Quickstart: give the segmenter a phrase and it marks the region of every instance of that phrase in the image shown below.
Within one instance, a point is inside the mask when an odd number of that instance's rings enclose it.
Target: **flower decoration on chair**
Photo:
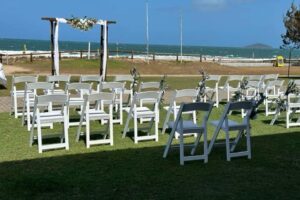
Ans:
[[[130,73],[133,79],[133,81],[131,85],[132,93],[134,95],[136,93],[140,78],[140,74],[139,73],[135,67],[133,67],[130,71]]]
[[[167,83],[166,82],[167,76],[168,75],[164,74],[160,81],[160,84],[159,88],[161,92],[160,105],[163,104],[164,100],[164,96],[165,92],[168,87]]]
[[[74,28],[84,31],[87,31],[93,28],[93,26],[97,23],[97,19],[93,18],[89,18],[85,16],[84,18],[80,18],[74,17],[67,19],[66,19],[68,24],[69,24]]]
[[[209,75],[202,69],[199,71],[201,75],[201,79],[199,83],[198,84],[198,88],[197,86],[198,92],[198,93],[196,101],[199,102],[203,100],[206,94],[206,80],[209,79]]]
[[[242,82],[241,80],[240,86],[238,90],[234,92],[234,97],[233,95],[232,101],[239,101],[244,99],[246,95],[246,91],[249,87],[248,86],[248,82],[247,80],[243,80]]]

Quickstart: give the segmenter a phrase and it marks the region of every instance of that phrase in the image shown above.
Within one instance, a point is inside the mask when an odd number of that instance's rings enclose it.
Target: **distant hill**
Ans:
[[[271,49],[274,47],[265,44],[259,43],[257,43],[255,44],[250,45],[244,47],[246,48],[259,49]]]

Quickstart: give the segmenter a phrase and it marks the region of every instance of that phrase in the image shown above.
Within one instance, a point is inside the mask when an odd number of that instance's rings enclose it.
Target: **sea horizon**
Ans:
[[[183,45],[183,55],[200,55],[216,57],[243,58],[273,58],[278,55],[282,55],[287,58],[289,54],[289,50],[276,48],[259,48],[237,47],[213,46],[187,45]],[[50,40],[38,39],[30,39],[8,38],[0,38],[0,52],[10,51],[23,52],[24,50],[29,51],[50,51]],[[114,51],[118,50],[119,52],[125,51],[146,52],[146,45],[138,43],[115,43],[109,42],[109,49]],[[149,52],[157,54],[176,54],[180,52],[180,46],[173,44],[149,44]],[[64,40],[59,42],[61,51],[76,50],[87,50],[89,42],[85,41],[72,41]],[[98,50],[100,43],[98,42],[91,42],[91,50]],[[300,57],[300,50],[293,50],[292,58]]]

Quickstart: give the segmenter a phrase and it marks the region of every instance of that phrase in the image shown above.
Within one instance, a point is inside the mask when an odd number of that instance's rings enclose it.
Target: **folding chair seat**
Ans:
[[[180,101],[180,100],[186,103],[188,103],[195,102],[198,94],[198,90],[196,89],[185,89],[181,90],[175,90],[172,95],[170,99],[170,105],[163,108],[167,111],[167,113],[163,126],[162,134],[164,134],[167,128],[173,128],[175,120],[176,120],[178,111],[179,111],[180,106],[176,104]],[[196,112],[194,111],[190,111],[192,112],[185,112],[181,114],[185,114],[192,115],[193,122],[196,123]],[[179,136],[179,132],[175,132],[175,137],[177,140]],[[174,121],[170,121],[171,114],[173,114]]]
[[[294,94],[289,94],[287,98],[286,118],[286,128],[288,128],[294,126],[300,126],[300,114],[299,116],[300,110],[300,95]]]
[[[217,108],[219,105],[219,91],[218,91],[220,79],[221,79],[221,76],[217,75],[210,75],[208,79],[206,81],[206,87],[205,92],[206,90],[206,94],[204,98],[205,103],[207,101],[207,97],[209,97],[209,98],[212,102],[214,98],[215,100],[215,104],[214,104]]]
[[[65,90],[64,89],[60,89],[60,87],[63,88],[65,88],[66,84],[70,83],[70,80],[71,76],[69,75],[50,75],[52,76],[47,76],[46,81],[51,83],[55,83],[54,86],[54,90],[50,92],[53,94],[65,94]],[[62,83],[63,85],[60,84]]]
[[[283,91],[281,90],[284,83],[284,81],[282,80],[271,80],[273,81],[268,81],[267,85],[265,85],[264,94],[266,98],[265,99],[265,115],[267,116],[276,114],[276,109],[273,108],[274,103],[275,105],[275,100],[281,95],[283,94]]]
[[[113,145],[113,106],[115,97],[114,93],[101,92],[97,94],[84,95],[84,106],[81,112],[80,122],[77,133],[76,140],[78,142],[80,138],[81,130],[83,124],[87,125],[86,126],[85,137],[86,135],[86,146],[88,149],[91,145],[98,144],[108,144]],[[104,134],[103,138],[99,139],[91,139],[90,126],[90,121],[95,121],[97,120],[104,120],[108,121],[107,125],[106,126],[106,130],[103,132]],[[109,109],[109,110],[108,114],[105,110],[103,106],[102,109],[100,105],[103,101],[105,101],[104,105],[108,105]],[[96,106],[92,109],[91,104],[95,104]]]
[[[224,91],[225,93],[226,91],[227,101],[228,102],[229,102],[231,98],[234,93],[235,92],[239,90],[242,79],[243,81],[243,76],[241,75],[231,75],[229,76],[228,76],[226,81],[224,85],[224,86],[219,87],[219,89]]]
[[[125,82],[125,88],[123,92],[123,95],[127,95],[128,99],[127,97],[127,102],[124,101],[124,97],[122,97],[123,101],[123,105],[124,104],[128,106],[130,105],[133,95],[133,91],[132,89],[134,80],[132,76],[130,75],[116,75],[114,81],[115,82]],[[127,84],[128,83],[130,84]]]
[[[160,82],[141,82],[139,86],[138,92],[153,91],[160,91]],[[152,100],[153,99],[142,99],[142,101],[141,99],[139,103],[141,108],[142,107],[144,106],[142,105],[149,103],[153,103]],[[152,119],[148,118],[140,118],[140,123],[147,122],[145,121],[149,121]]]
[[[249,160],[251,158],[250,127],[250,118],[251,112],[253,108],[253,103],[249,101],[241,101],[239,102],[228,102],[225,107],[224,111],[220,119],[220,120],[211,121],[210,124],[214,126],[215,130],[212,138],[210,142],[208,150],[208,154],[210,154],[217,138],[222,129],[225,133],[226,155],[227,161],[230,161],[234,157],[247,156]],[[242,109],[246,111],[246,116],[240,121],[236,121],[229,119],[229,115],[230,111],[236,110],[240,110]],[[246,137],[246,144],[247,148],[246,151],[235,152],[235,148],[244,133]],[[230,131],[237,131],[237,136],[230,142]]]
[[[91,94],[92,88],[92,83],[71,83],[66,85],[65,92],[68,96],[67,109],[68,107],[68,117],[69,119],[70,109],[71,107],[76,108],[80,108],[80,112],[82,110],[84,102],[83,96],[86,94]],[[79,125],[79,121],[75,121],[77,122],[70,122],[69,121],[68,126],[75,126]]]
[[[32,114],[33,108],[34,110],[35,96],[39,94],[37,93],[42,93],[42,94],[47,91],[50,94],[54,87],[53,83],[41,82],[37,82],[33,83],[26,83],[25,88],[24,98],[23,109],[22,114],[23,112],[22,119],[22,125],[25,125],[25,119],[26,117],[27,125],[27,130],[30,131],[32,126],[30,117]],[[49,111],[50,110],[52,109],[52,105],[49,104],[48,107]],[[48,127],[49,125],[52,129],[52,124],[47,124]]]
[[[123,122],[123,93],[125,89],[125,82],[102,82],[100,87],[100,91],[102,92],[106,90],[110,90],[110,93],[112,90],[115,94],[115,100],[114,102],[115,110],[118,114],[118,117],[114,119],[113,118],[113,123],[120,123],[122,126]],[[102,101],[102,107],[104,102],[105,104],[105,101]]]
[[[213,103],[198,102],[196,103],[182,103],[179,110],[173,127],[167,143],[164,151],[163,158],[166,158],[168,154],[171,147],[174,136],[176,132],[179,132],[180,144],[179,143],[180,153],[180,164],[183,166],[185,161],[200,160],[204,160],[205,163],[208,162],[208,151],[207,146],[208,148],[207,137],[207,123],[208,119],[213,107]],[[193,147],[191,151],[191,155],[185,157],[184,151],[184,147],[189,145],[184,143],[184,134],[196,133],[197,136],[194,142],[191,146]],[[199,111],[203,112],[203,118],[200,125],[193,121],[189,120],[184,120],[182,116],[183,112],[194,112]],[[203,154],[199,155],[195,155],[196,149],[199,144],[202,134],[203,136]]]
[[[25,90],[25,85],[26,83],[30,83],[37,82],[38,80],[38,76],[18,76],[20,77],[13,76],[12,79],[12,85],[10,94],[11,96],[11,114],[14,113],[15,118],[18,118],[18,116],[22,116],[22,112],[19,112],[18,105],[18,99],[23,98],[24,98]],[[34,96],[33,92],[30,92],[30,94],[33,98]],[[29,94],[29,91],[28,92]]]
[[[67,101],[67,95],[63,94],[48,94],[35,97],[34,109],[32,116],[32,124],[37,124],[37,134],[38,148],[38,152],[41,153],[45,150],[61,148],[69,149],[68,128],[68,119],[66,103]],[[63,133],[59,135],[60,137],[60,143],[43,144],[43,138],[56,136],[58,135],[51,135],[47,134],[47,136],[42,136],[42,125],[51,123],[63,123]],[[52,111],[47,109],[49,104],[53,104],[60,105],[61,109],[60,111],[56,110],[57,111]],[[34,132],[35,126],[31,126],[31,130],[29,142],[31,147],[35,139]]]
[[[132,118],[133,118],[134,122],[134,143],[138,143],[138,141],[149,140],[153,140],[158,141],[158,125],[159,121],[158,119],[159,111],[158,113],[159,107],[158,109],[159,101],[161,96],[161,92],[147,91],[149,92],[139,92],[135,94],[130,108],[126,108],[124,109],[128,114],[128,115],[125,126],[123,132],[123,138],[125,138],[127,133],[129,130],[129,123]],[[139,132],[138,128],[138,124],[137,120],[141,118],[150,118],[149,127],[143,128],[146,130],[147,134],[146,136],[139,136],[138,133]],[[150,100],[154,104],[150,107],[152,108],[144,107],[138,107],[138,102],[139,102],[144,99]],[[154,135],[150,135],[150,132],[152,128],[152,127],[154,123]]]
[[[102,76],[98,75],[81,75],[80,78],[80,83],[93,83],[93,85],[96,85],[96,89],[92,89],[92,94],[95,93],[99,93],[100,91],[100,87],[102,80]]]

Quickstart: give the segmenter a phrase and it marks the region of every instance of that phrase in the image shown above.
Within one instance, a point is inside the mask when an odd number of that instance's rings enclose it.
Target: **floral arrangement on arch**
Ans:
[[[97,22],[98,20],[94,18],[89,18],[85,16],[84,18],[73,17],[68,19],[66,19],[68,24],[69,24],[74,28],[84,31],[87,31],[93,28],[93,27]]]

